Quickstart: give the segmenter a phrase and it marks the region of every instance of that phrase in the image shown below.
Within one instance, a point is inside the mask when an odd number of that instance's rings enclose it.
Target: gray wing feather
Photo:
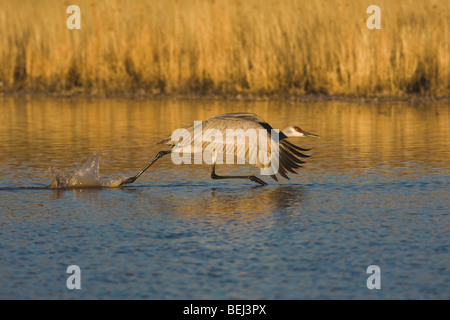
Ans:
[[[243,130],[244,133],[248,130],[256,130],[257,135],[260,129],[266,129],[267,141],[271,140],[271,131],[272,127],[263,119],[257,115],[252,113],[228,113],[214,116],[202,122],[202,148],[204,151],[207,146],[210,150],[221,150],[223,156],[232,156],[241,161],[237,163],[248,163],[261,168],[270,166],[270,164],[262,164],[260,158],[260,153],[270,154],[270,143],[262,148],[258,147],[258,143],[244,135],[238,135],[232,142],[226,138],[226,129]],[[296,169],[301,168],[301,164],[306,163],[299,158],[310,157],[300,152],[309,150],[297,146],[285,140],[286,137],[280,131],[278,170],[275,174],[269,175],[277,181],[276,173],[289,180],[287,172],[296,174]],[[194,144],[194,124],[190,124],[184,128],[188,134],[183,138],[184,146],[189,143]],[[171,136],[157,143],[164,144],[174,148],[176,142],[171,141]],[[217,142],[214,133],[221,133],[223,139],[222,142]],[[215,129],[215,131],[209,130],[210,129]]]

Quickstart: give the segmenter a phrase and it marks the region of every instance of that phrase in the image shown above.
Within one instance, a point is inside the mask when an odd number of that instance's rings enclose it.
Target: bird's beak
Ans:
[[[304,131],[301,132],[303,133],[305,137],[309,137],[322,138],[321,136],[311,133]]]

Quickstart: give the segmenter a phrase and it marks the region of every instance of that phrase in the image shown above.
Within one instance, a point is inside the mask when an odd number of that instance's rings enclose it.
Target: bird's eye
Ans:
[[[299,127],[295,126],[294,125],[294,130],[300,133],[302,133],[302,131]]]

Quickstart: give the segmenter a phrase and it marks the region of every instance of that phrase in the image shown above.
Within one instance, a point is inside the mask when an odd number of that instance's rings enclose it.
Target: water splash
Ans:
[[[60,189],[61,188],[78,188],[101,187],[118,188],[125,179],[128,177],[101,177],[99,171],[99,155],[95,154],[90,155],[84,164],[75,171],[71,176],[67,177],[57,168],[50,168],[52,176],[52,181],[48,188]]]

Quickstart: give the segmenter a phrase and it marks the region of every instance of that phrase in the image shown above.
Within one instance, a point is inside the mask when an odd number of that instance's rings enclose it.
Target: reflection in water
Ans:
[[[283,128],[288,125],[298,125],[307,131],[316,132],[325,138],[320,141],[298,138],[291,141],[297,144],[314,147],[314,156],[309,160],[324,168],[330,168],[356,166],[361,167],[387,162],[394,166],[401,166],[412,160],[416,164],[427,164],[437,161],[441,163],[448,162],[449,150],[449,131],[450,125],[448,104],[440,103],[418,105],[405,103],[363,104],[340,102],[290,104],[285,102],[227,102],[209,101],[205,102],[187,101],[140,101],[64,99],[0,98],[0,111],[3,118],[0,124],[0,159],[2,166],[7,163],[14,167],[32,166],[49,167],[55,164],[66,164],[68,168],[93,152],[97,152],[105,159],[112,159],[117,169],[133,170],[134,166],[141,167],[158,149],[156,143],[170,134],[175,129],[220,113],[245,111],[257,113],[275,128]],[[41,160],[36,164],[36,158]]]
[[[129,206],[151,207],[158,212],[164,212],[175,217],[181,214],[185,217],[193,217],[213,213],[219,213],[224,215],[243,214],[241,218],[261,218],[265,215],[281,209],[291,209],[295,212],[300,211],[302,202],[305,197],[305,187],[297,184],[274,185],[265,187],[255,186],[248,184],[240,187],[237,183],[234,188],[220,187],[203,187],[201,192],[196,193],[194,198],[188,191],[189,186],[175,187],[170,184],[166,186],[146,187],[128,187],[115,190],[116,195],[122,195],[115,199],[118,203],[127,199],[133,199],[137,203]],[[101,207],[104,201],[102,193],[106,191],[99,188],[78,188],[74,187],[67,189],[52,189],[51,198],[55,200],[64,197],[67,192],[84,203],[88,203],[95,207]]]
[[[304,197],[304,187],[297,185],[276,185],[272,187],[265,187],[254,186],[249,192],[236,194],[237,193],[230,193],[220,188],[211,188],[211,198],[206,205],[205,211],[210,212],[249,212],[254,211],[256,207],[261,212],[261,204],[265,205],[266,209],[299,207]]]

